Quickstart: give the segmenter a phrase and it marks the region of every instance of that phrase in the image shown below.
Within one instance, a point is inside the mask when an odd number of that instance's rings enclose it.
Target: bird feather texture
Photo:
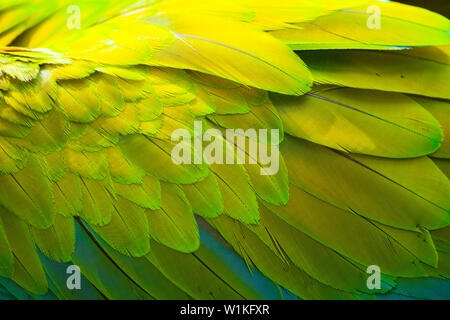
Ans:
[[[292,297],[306,299],[449,298],[450,256],[450,175],[449,144],[450,24],[448,18],[418,7],[372,0],[235,0],[189,1],[185,0],[125,1],[96,0],[3,0],[0,4],[0,299],[282,299]],[[82,273],[83,291],[66,288],[66,268],[76,264]],[[371,291],[367,286],[367,266],[380,266],[382,288]],[[269,174],[261,149],[278,161],[276,173]],[[174,163],[172,151],[177,147],[187,153],[185,163]],[[250,130],[268,133],[262,137],[246,134]],[[214,161],[222,151],[229,161]],[[232,139],[226,135],[233,128],[238,132]],[[379,19],[380,29],[368,26]],[[177,141],[173,132],[183,133]],[[251,153],[254,145],[260,153]]]

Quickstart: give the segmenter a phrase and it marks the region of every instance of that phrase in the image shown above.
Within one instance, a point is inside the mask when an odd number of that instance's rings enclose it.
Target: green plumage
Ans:
[[[436,278],[447,280],[450,275],[450,143],[449,85],[450,81],[450,22],[444,16],[416,7],[370,0],[285,0],[277,2],[266,0],[201,1],[175,0],[139,1],[3,0],[0,6],[0,296],[21,298],[104,299],[246,299],[283,298],[281,286],[302,299],[368,299],[391,293],[422,298],[450,295],[450,291],[432,291]],[[69,291],[65,284],[67,266],[79,265],[85,284],[82,292]],[[372,290],[367,287],[367,266],[378,265],[382,272],[382,289]],[[173,150],[180,145],[192,163],[174,163]],[[267,159],[278,159],[276,172],[270,175]],[[174,132],[182,132],[190,138],[180,142],[173,138]],[[231,162],[214,161],[222,150]],[[241,129],[232,139],[226,134],[232,130]],[[267,135],[252,137],[251,130]],[[217,134],[207,141],[211,129]]]

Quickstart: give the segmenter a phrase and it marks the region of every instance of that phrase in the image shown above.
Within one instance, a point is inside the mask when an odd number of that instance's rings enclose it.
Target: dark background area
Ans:
[[[434,11],[443,15],[447,17],[448,18],[450,18],[450,0],[395,0],[395,1],[403,3],[417,6],[425,8]]]

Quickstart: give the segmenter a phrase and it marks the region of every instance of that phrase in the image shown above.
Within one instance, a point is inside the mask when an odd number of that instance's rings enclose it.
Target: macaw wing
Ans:
[[[0,4],[0,14],[6,18],[0,26],[0,264],[0,294],[20,299],[52,292],[47,298],[174,299],[280,299],[279,285],[305,299],[368,298],[391,291],[405,296],[428,297],[410,278],[449,278],[449,201],[448,101],[448,20],[430,12],[398,4],[367,1],[286,1],[277,6],[267,1],[208,2],[175,0],[151,2],[121,1],[14,1]],[[174,131],[180,129],[195,140],[209,128],[223,134],[228,129],[278,129],[278,139],[271,145],[264,140],[255,143],[279,155],[279,169],[274,175],[261,175],[267,163],[245,149],[242,164],[212,163],[196,158],[193,145],[185,141],[180,145],[192,155],[192,163],[174,164],[171,152],[181,144],[171,139]],[[87,287],[75,294],[65,287],[65,270],[71,263],[80,267]],[[386,29],[367,31],[365,10],[360,9],[379,3]],[[366,267],[377,264],[383,272],[383,288],[375,291],[366,287]],[[83,14],[80,27],[67,30],[68,7],[75,5]],[[225,151],[241,149],[238,141],[216,138]],[[406,46],[430,46],[405,52],[394,50]],[[345,37],[358,26],[360,40]],[[366,50],[298,51],[302,49],[362,49]],[[326,29],[331,25],[339,25],[333,37]],[[251,137],[245,137],[246,146],[253,144]],[[320,25],[322,32],[307,31]]]

